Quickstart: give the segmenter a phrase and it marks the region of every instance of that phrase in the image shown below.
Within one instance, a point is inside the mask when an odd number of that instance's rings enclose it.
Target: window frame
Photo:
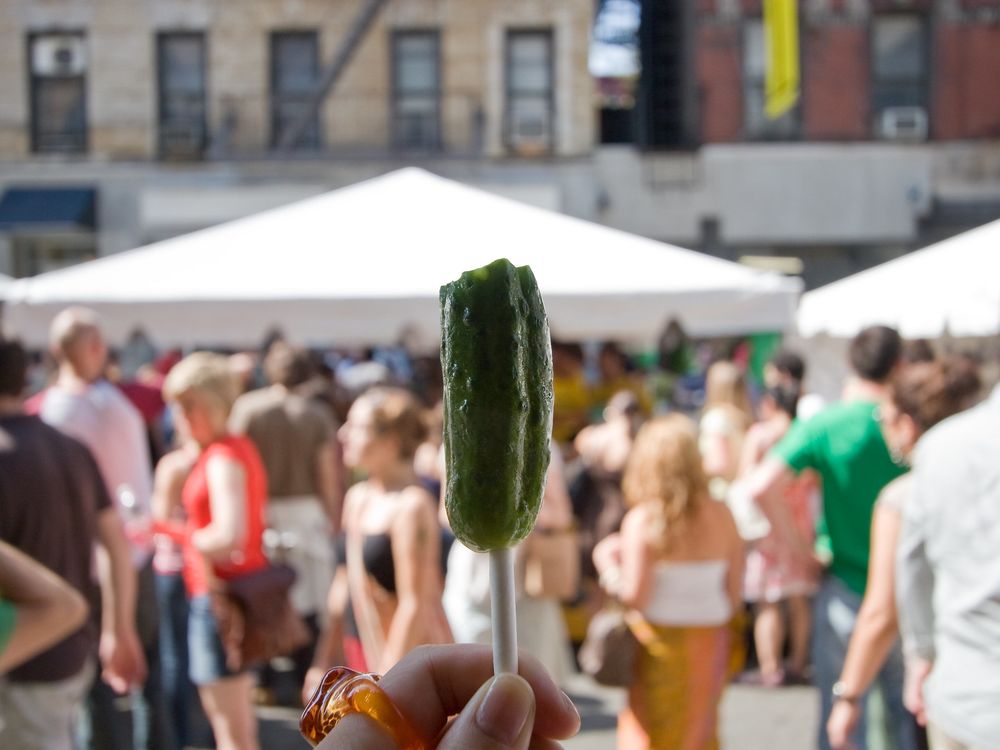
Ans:
[[[269,75],[268,102],[270,125],[270,141],[272,149],[278,147],[284,135],[280,126],[280,99],[277,85],[279,78],[279,64],[277,51],[280,39],[295,37],[311,39],[314,45],[314,53],[313,57],[315,78],[317,87],[322,77],[321,35],[318,27],[308,29],[274,29],[269,32],[269,59],[268,63]],[[314,113],[315,142],[301,137],[292,147],[292,151],[315,152],[323,149],[322,107]],[[308,127],[302,134],[304,135],[309,132]]]
[[[208,35],[205,31],[164,29],[155,33],[156,76],[157,88],[157,119],[157,149],[161,158],[169,155],[164,145],[163,134],[166,94],[165,84],[165,70],[163,52],[166,41],[172,37],[196,38],[200,41],[202,57],[201,80],[201,140],[197,147],[197,154],[203,155],[207,147],[209,138],[209,119],[208,114],[209,98],[208,94],[209,80],[209,50]]]
[[[26,36],[26,62],[29,123],[29,149],[32,154],[53,154],[72,155],[87,154],[90,149],[90,132],[88,112],[88,93],[87,89],[90,60],[87,30],[76,28],[66,29],[43,29],[29,31]],[[79,137],[79,147],[69,148],[41,148],[40,144],[43,135],[39,130],[39,110],[40,106],[37,82],[54,79],[65,81],[78,81],[80,85],[80,97],[83,127]],[[81,39],[87,52],[86,64],[83,74],[57,76],[42,76],[35,73],[33,55],[35,43],[41,38],[51,36],[75,36]]]
[[[515,39],[519,37],[539,37],[545,39],[548,47],[548,90],[545,99],[548,110],[549,122],[549,131],[548,144],[541,155],[553,155],[557,149],[557,110],[556,93],[557,89],[556,48],[556,31],[554,27],[510,27],[505,30],[504,47],[503,120],[502,129],[504,146],[507,151],[517,153],[518,147],[512,140],[512,104],[516,97],[525,92],[515,92],[512,86],[513,50]]]
[[[804,53],[805,39],[802,12],[798,16],[799,99],[792,109],[773,122],[768,120],[766,114],[763,110],[760,116],[767,127],[758,132],[750,129],[747,115],[749,108],[747,94],[751,81],[747,74],[747,38],[750,23],[760,24],[764,62],[764,75],[758,79],[751,79],[760,82],[753,85],[761,91],[761,104],[766,106],[766,73],[767,55],[765,34],[766,30],[763,15],[745,16],[740,26],[740,61],[741,83],[740,91],[742,100],[741,126],[742,140],[749,142],[797,142],[803,140],[805,131],[804,116],[805,109],[804,102],[806,95],[805,84],[805,64],[806,58]],[[790,133],[773,130],[774,125],[787,120]]]
[[[885,19],[912,18],[918,22],[920,39],[922,76],[912,82],[918,84],[921,96],[920,104],[895,106],[918,106],[924,111],[928,126],[927,137],[931,137],[933,127],[931,105],[932,101],[933,71],[932,67],[933,57],[932,45],[933,41],[932,17],[928,13],[913,9],[900,9],[898,10],[876,12],[871,15],[868,32],[869,58],[869,78],[868,82],[869,130],[871,137],[876,140],[884,140],[879,128],[880,110],[876,110],[876,89],[880,81],[886,80],[879,77],[876,65],[876,38],[878,21]],[[908,82],[906,78],[888,79],[893,83]]]
[[[438,152],[443,149],[443,120],[442,103],[444,91],[443,78],[444,78],[442,36],[441,29],[433,27],[394,28],[390,33],[390,95],[391,141],[394,150],[403,151],[415,151]],[[407,94],[401,89],[397,73],[400,54],[399,41],[408,38],[429,37],[433,39],[435,55],[436,77],[436,87],[426,96],[434,98],[435,137],[433,143],[414,146],[406,144],[401,137],[399,121],[401,116],[400,103]],[[417,96],[414,92],[409,92],[409,96]]]

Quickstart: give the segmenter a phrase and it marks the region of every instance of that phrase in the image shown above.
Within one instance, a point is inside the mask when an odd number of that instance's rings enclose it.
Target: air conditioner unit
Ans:
[[[552,135],[549,111],[541,109],[525,109],[525,110],[511,112],[509,128],[509,142],[512,149],[518,153],[529,155],[539,154],[549,151],[552,145]]]
[[[69,76],[82,75],[86,69],[86,49],[83,37],[75,35],[43,35],[35,38],[32,44],[32,73],[37,76]]]
[[[928,118],[925,108],[912,106],[888,107],[882,111],[879,122],[879,132],[882,138],[894,140],[905,140],[916,141],[926,139],[928,134]]]

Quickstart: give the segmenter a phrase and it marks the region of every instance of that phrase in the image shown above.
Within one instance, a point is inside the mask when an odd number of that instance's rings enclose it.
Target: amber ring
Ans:
[[[301,734],[314,747],[332,732],[341,719],[352,713],[361,713],[378,724],[393,737],[401,750],[424,750],[424,746],[413,729],[391,699],[378,684],[380,675],[360,673],[344,667],[337,667],[328,671],[302,713],[299,726]]]

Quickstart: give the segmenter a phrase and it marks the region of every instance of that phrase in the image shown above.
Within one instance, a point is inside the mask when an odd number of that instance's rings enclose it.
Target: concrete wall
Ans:
[[[925,221],[938,201],[1000,205],[1000,144],[993,142],[945,144],[715,144],[689,154],[642,154],[626,146],[601,148],[594,156],[594,177],[598,197],[597,220],[630,232],[699,247],[714,240],[733,248],[760,247],[795,250],[811,247],[887,245],[901,249],[919,243]],[[715,224],[716,237],[706,237],[706,220]]]

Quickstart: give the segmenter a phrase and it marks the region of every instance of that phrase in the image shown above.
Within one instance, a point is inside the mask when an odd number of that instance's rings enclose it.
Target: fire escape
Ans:
[[[324,101],[333,89],[380,12],[388,0],[366,0],[346,34],[330,63],[326,68],[307,107],[303,108],[302,115],[288,125],[277,141],[277,151],[282,154],[292,151],[319,111]]]

